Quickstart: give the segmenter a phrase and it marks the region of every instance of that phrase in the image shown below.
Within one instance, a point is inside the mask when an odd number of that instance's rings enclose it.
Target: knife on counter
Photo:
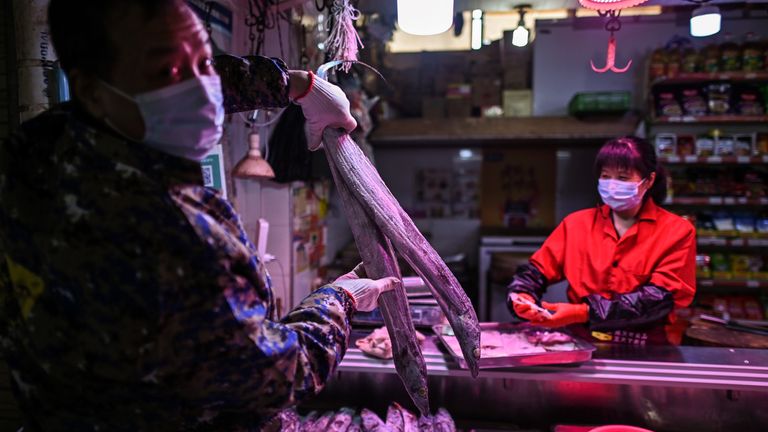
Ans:
[[[699,318],[705,321],[719,324],[731,330],[739,331],[768,336],[768,328],[738,322],[738,321],[705,314],[701,314]]]

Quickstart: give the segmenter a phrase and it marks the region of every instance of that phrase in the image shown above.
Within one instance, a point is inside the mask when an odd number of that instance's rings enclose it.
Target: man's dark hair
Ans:
[[[76,68],[86,73],[91,73],[107,78],[117,56],[113,36],[109,30],[110,23],[119,16],[120,9],[134,5],[139,6],[148,20],[154,18],[159,11],[183,0],[51,0],[48,9],[48,21],[52,43],[62,67],[67,72]],[[121,37],[131,37],[134,35],[124,35]]]

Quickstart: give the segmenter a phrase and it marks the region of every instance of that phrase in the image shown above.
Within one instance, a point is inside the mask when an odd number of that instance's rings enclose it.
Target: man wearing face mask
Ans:
[[[601,340],[627,344],[679,343],[681,331],[672,325],[675,320],[674,310],[690,305],[695,293],[695,229],[689,222],[659,207],[666,194],[664,170],[657,163],[655,151],[647,141],[634,137],[623,137],[608,142],[599,150],[595,163],[598,192],[604,204],[595,208],[578,211],[566,217],[528,262],[520,267],[509,287],[507,303],[512,313],[518,317],[546,327],[558,327],[575,324],[574,330]],[[548,285],[567,279],[569,303],[542,303],[541,299]]]
[[[275,317],[270,280],[232,207],[214,191],[203,187],[199,160],[219,141],[226,112],[299,103],[308,119],[308,143],[317,148],[324,127],[355,128],[342,90],[305,72],[289,71],[281,61],[260,57],[225,57],[213,67],[207,31],[183,0],[50,0],[49,19],[52,41],[71,83],[73,101],[54,108],[29,121],[0,148],[0,348],[13,373],[12,384],[25,417],[26,431],[252,430],[280,409],[321,391],[345,353],[353,312],[375,309],[379,294],[400,283],[394,278],[369,280],[354,271],[311,294],[283,318]]]

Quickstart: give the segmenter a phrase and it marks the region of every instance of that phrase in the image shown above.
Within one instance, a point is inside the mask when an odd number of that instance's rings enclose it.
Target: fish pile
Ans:
[[[337,432],[456,432],[455,422],[446,409],[441,408],[433,415],[423,415],[418,417],[397,403],[392,403],[387,410],[385,421],[374,412],[365,408],[357,415],[355,410],[350,408],[342,408],[336,412],[330,411],[321,414],[314,411],[302,417],[293,409],[284,410],[263,429],[269,431],[296,432],[324,432],[328,431]]]
[[[395,255],[396,250],[425,282],[451,325],[472,375],[477,377],[480,354],[480,329],[476,314],[468,297],[458,281],[402,208],[384,183],[376,170],[357,145],[345,132],[328,128],[323,135],[326,156],[357,246],[363,260],[367,276],[374,279],[386,277],[402,278]],[[427,415],[429,411],[425,362],[419,346],[412,320],[405,291],[402,286],[382,295],[379,300],[379,308],[390,336],[395,367],[410,397],[423,415]]]

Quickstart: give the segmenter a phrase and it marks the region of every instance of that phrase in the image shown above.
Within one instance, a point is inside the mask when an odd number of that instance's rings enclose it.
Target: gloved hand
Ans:
[[[350,112],[350,103],[343,91],[337,86],[310,73],[310,86],[307,94],[298,98],[295,102],[300,105],[306,119],[305,128],[309,150],[313,151],[321,147],[322,141],[322,133],[327,127],[336,128],[342,128],[349,132],[355,129],[357,124]]]
[[[364,278],[366,277],[366,273],[363,262],[360,262],[349,272],[337,278],[334,283],[344,280],[348,280],[355,279]]]
[[[541,312],[535,310],[529,305],[522,303],[512,301],[513,294],[514,294],[533,303],[536,303],[536,300],[530,294],[524,293],[509,293],[508,297],[508,301],[512,303],[514,311],[520,318],[532,321],[540,318]]]
[[[566,326],[572,324],[588,322],[589,316],[589,308],[587,304],[582,303],[578,304],[564,303],[553,303],[543,302],[541,306],[553,312],[552,317],[548,319],[532,320],[533,323],[546,327],[552,328]]]
[[[365,278],[357,279],[338,279],[332,285],[342,289],[348,293],[352,298],[357,311],[366,312],[373,311],[377,306],[378,297],[383,293],[393,289],[401,284],[400,279],[393,277],[387,277],[382,279],[374,280]]]

